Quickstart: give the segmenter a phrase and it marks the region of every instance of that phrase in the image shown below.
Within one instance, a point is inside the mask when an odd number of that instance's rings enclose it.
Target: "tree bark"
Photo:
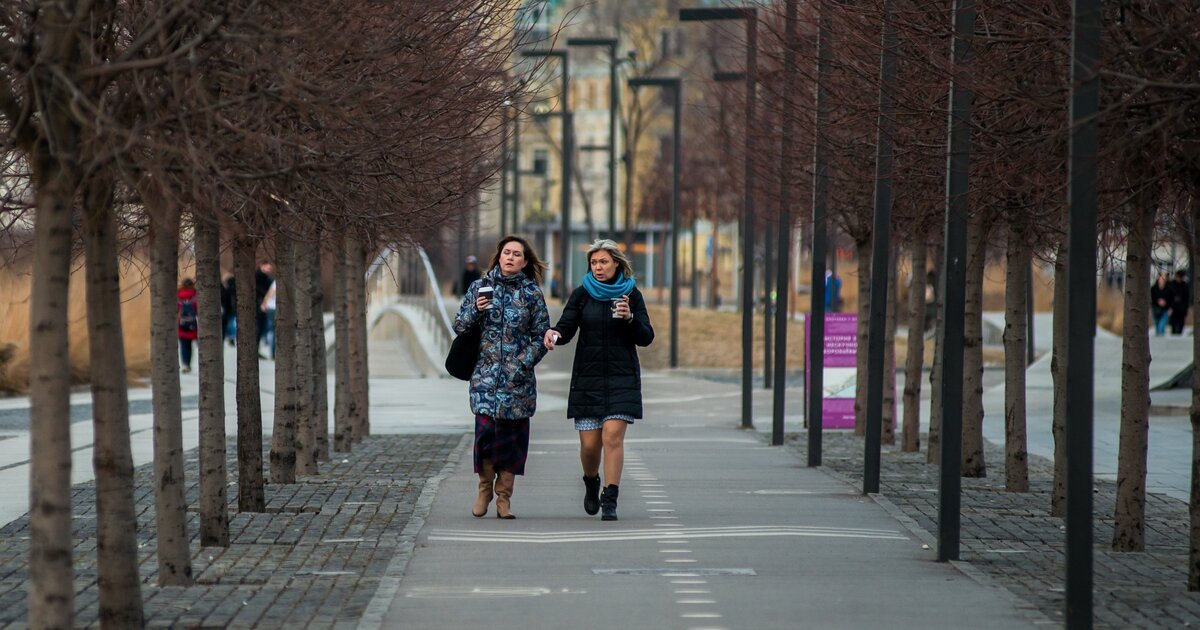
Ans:
[[[904,417],[902,423],[902,452],[917,452],[920,448],[920,396],[924,354],[926,273],[927,245],[924,236],[918,235],[914,240],[912,248],[912,269],[913,277],[910,285],[907,350],[903,396]]]
[[[351,240],[347,249],[349,272],[347,276],[348,292],[351,298],[349,305],[350,321],[348,336],[351,344],[349,354],[349,366],[350,400],[349,415],[352,427],[354,441],[359,442],[369,434],[369,403],[367,337],[366,286],[363,270],[365,255],[365,249],[361,242]]]
[[[221,317],[220,237],[218,224],[193,215],[197,297],[199,393],[199,442],[198,457],[200,480],[200,545],[225,547],[229,545],[229,524],[226,489],[227,477],[226,468],[225,399],[224,395],[223,336]]]
[[[288,367],[295,365],[296,353],[296,341],[294,244],[288,236],[280,235],[276,237],[276,260],[275,371],[274,419],[270,455],[271,483],[290,484],[296,482],[297,396],[296,372]]]
[[[348,263],[348,240],[344,236],[337,241],[334,257],[334,288],[335,339],[334,450],[338,452],[351,452],[353,443],[353,427],[350,414],[351,399],[350,390],[350,319],[348,281],[351,267]]]
[[[240,235],[234,239],[234,255],[237,319],[236,339],[237,359],[236,389],[238,448],[238,511],[243,512],[265,512],[260,374],[257,337],[259,304],[256,299],[255,270],[256,243],[252,237]]]
[[[155,498],[157,530],[158,582],[160,586],[188,586],[193,581],[187,530],[178,345],[178,318],[177,293],[180,210],[173,201],[158,203],[147,202],[152,209],[149,234],[151,257],[151,343]]]
[[[313,377],[313,357],[311,325],[312,319],[311,283],[312,279],[312,252],[301,251],[302,246],[293,244],[295,251],[293,255],[294,263],[289,275],[295,289],[292,293],[293,332],[290,337],[294,343],[295,368],[294,375],[296,393],[295,404],[296,430],[296,475],[317,475],[317,451],[315,429],[315,391]]]
[[[1200,591],[1200,369],[1193,368],[1192,383],[1193,383],[1190,416],[1192,431],[1192,457],[1189,505],[1189,536],[1188,591]],[[1192,313],[1200,313],[1200,291],[1196,290],[1195,277],[1200,268],[1195,256],[1200,252],[1200,204],[1192,202],[1191,207],[1191,250],[1190,255],[1192,286]],[[1200,364],[1200,335],[1193,333],[1193,366]]]
[[[1005,486],[1008,491],[1029,492],[1028,461],[1026,427],[1026,382],[1027,360],[1028,270],[1031,254],[1024,227],[1019,222],[1010,222],[1007,241],[1005,294],[1006,316],[1004,337],[1005,355]]]
[[[1068,331],[1067,307],[1068,301],[1068,283],[1066,267],[1067,253],[1067,239],[1065,234],[1057,249],[1054,270],[1054,297],[1052,331],[1052,347],[1051,370],[1053,382],[1053,405],[1052,434],[1054,441],[1054,474],[1050,512],[1051,516],[1062,518],[1066,516],[1066,480],[1067,472],[1065,427],[1066,423],[1066,350]]]
[[[934,292],[936,304],[934,325],[935,329],[935,341],[934,356],[930,374],[931,398],[930,419],[927,440],[927,463],[938,465],[940,461],[940,428],[943,410],[941,404],[943,375],[942,366],[942,357],[944,345],[944,296],[945,288],[943,250],[943,245],[935,245],[933,258],[937,281]]]
[[[857,306],[856,391],[854,408],[855,412],[855,424],[854,435],[865,435],[867,396],[868,346],[869,342],[870,276],[871,240],[869,231],[865,239],[855,241],[858,272]]]
[[[133,463],[131,454],[126,362],[121,313],[120,281],[116,230],[112,206],[112,184],[103,177],[90,180],[84,195],[83,238],[86,260],[89,351],[94,433],[93,448],[97,511],[97,556],[100,620],[104,627],[140,628],[143,624],[136,527],[128,525],[136,522]]]
[[[1148,314],[1153,230],[1158,200],[1153,192],[1143,191],[1134,196],[1135,206],[1129,216],[1127,246],[1122,352],[1122,387],[1120,432],[1118,452],[1117,491],[1114,518],[1113,550],[1118,551],[1144,551],[1145,501],[1149,413],[1149,368],[1150,362]]]
[[[322,264],[313,264],[311,268],[312,276],[310,288],[311,304],[312,363],[313,367],[314,409],[314,425],[317,449],[317,457],[319,461],[330,461],[329,442],[327,363],[325,340],[324,311],[324,298],[321,269]],[[317,254],[319,261],[320,249]]]
[[[896,441],[896,420],[895,416],[896,406],[895,336],[897,321],[896,313],[897,305],[897,249],[895,244],[889,244],[888,288],[885,312],[884,374],[884,385],[882,405],[882,426],[881,443],[894,445]]]
[[[977,217],[971,220],[968,232],[968,257],[966,273],[966,296],[964,330],[964,356],[962,426],[962,477],[986,477],[983,443],[982,426],[983,419],[982,386],[983,361],[982,356],[982,300],[983,276],[986,251],[986,226],[982,217]]]

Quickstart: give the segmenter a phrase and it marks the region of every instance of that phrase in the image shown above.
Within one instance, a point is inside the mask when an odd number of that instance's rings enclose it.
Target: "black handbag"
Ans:
[[[460,380],[469,381],[472,376],[479,357],[482,331],[482,327],[478,323],[463,333],[456,336],[452,342],[445,361],[445,369],[452,376]]]

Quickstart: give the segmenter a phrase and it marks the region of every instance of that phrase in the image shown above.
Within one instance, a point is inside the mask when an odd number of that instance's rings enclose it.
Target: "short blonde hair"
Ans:
[[[620,248],[616,242],[610,239],[596,239],[588,248],[585,258],[590,267],[590,259],[593,254],[602,251],[608,252],[613,259],[617,264],[618,271],[627,278],[633,279],[635,276],[630,259],[626,255]]]

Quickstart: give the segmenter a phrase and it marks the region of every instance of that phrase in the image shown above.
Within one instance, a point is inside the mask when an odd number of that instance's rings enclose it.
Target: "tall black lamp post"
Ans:
[[[752,375],[754,280],[753,262],[754,240],[754,213],[753,192],[755,179],[750,156],[750,150],[755,117],[757,14],[756,9],[745,7],[727,8],[680,8],[679,17],[681,21],[703,21],[746,20],[746,125],[745,132],[746,154],[744,177],[742,232],[743,230],[742,332],[742,427],[746,429],[753,428],[752,403]]]
[[[678,368],[678,333],[679,287],[678,236],[679,230],[678,211],[680,191],[681,161],[681,135],[682,81],[679,77],[665,78],[648,78],[631,78],[629,82],[630,88],[647,87],[657,87],[669,90],[673,98],[673,153],[672,190],[670,208],[671,232],[671,282],[670,305],[670,368]]]
[[[561,109],[559,113],[562,119],[562,163],[560,247],[560,262],[562,273],[559,286],[561,300],[565,304],[570,294],[571,209],[571,186],[573,145],[573,119],[569,104],[569,65],[567,52],[562,50],[532,50],[521,53],[524,57],[558,58],[561,74]]]
[[[619,102],[619,92],[617,78],[618,59],[616,50],[618,42],[617,38],[567,38],[567,45],[579,47],[604,47],[608,49],[609,57],[609,138],[607,146],[590,146],[585,148],[597,150],[606,150],[608,154],[609,186],[608,228],[607,237],[616,241],[617,164],[617,117]]]

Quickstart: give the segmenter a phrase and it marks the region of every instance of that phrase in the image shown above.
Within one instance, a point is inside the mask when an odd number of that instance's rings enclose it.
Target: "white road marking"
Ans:
[[[611,530],[528,532],[506,532],[467,530],[435,529],[429,535],[430,541],[507,542],[543,544],[635,540],[656,540],[663,537],[661,531],[646,529],[615,531]],[[669,536],[680,539],[793,536],[837,538],[859,538],[908,541],[908,537],[895,530],[885,530],[804,526],[756,526],[696,527],[686,528],[677,523],[656,523],[655,527],[677,527]]]

